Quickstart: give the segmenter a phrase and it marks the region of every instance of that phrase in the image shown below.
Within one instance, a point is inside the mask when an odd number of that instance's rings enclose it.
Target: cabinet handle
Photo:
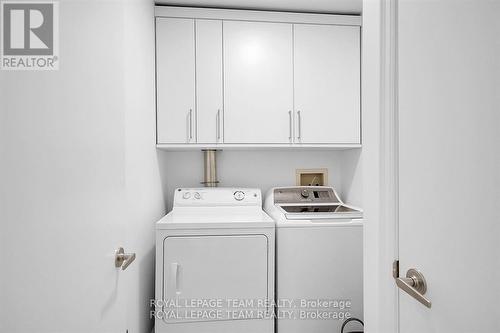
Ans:
[[[189,109],[188,117],[189,119],[189,134],[188,141],[189,143],[192,139],[192,109]]]
[[[292,142],[292,111],[289,110],[288,112],[289,118],[289,141]]]
[[[297,139],[300,140],[301,140],[301,111],[299,111],[301,110],[297,111],[298,127],[298,132]]]
[[[220,109],[217,110],[216,119],[216,127],[217,143],[220,139]]]

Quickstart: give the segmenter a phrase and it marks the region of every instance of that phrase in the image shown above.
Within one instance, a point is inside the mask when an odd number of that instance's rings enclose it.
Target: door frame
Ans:
[[[397,10],[398,0],[363,0],[362,49],[362,83],[363,187],[365,228],[364,245],[364,319],[366,332],[373,333],[379,332],[392,333],[399,333],[399,293],[392,276],[392,263],[398,256],[398,105],[397,28]]]

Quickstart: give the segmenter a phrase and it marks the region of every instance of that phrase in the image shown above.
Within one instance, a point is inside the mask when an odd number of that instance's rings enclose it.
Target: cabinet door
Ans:
[[[163,249],[164,260],[163,265],[163,289],[162,298],[166,301],[178,299],[181,305],[179,318],[167,318],[167,321],[182,322],[197,321],[201,319],[205,321],[228,319],[226,310],[232,310],[227,307],[227,300],[271,300],[273,296],[268,294],[268,238],[263,235],[216,235],[212,236],[172,236],[165,238]],[[224,301],[219,310],[224,310],[219,318],[192,318],[182,317],[183,310],[182,305],[187,300],[209,300],[218,299]],[[264,306],[259,310],[266,310]],[[250,318],[254,318],[253,314]]]
[[[157,143],[179,143],[196,142],[195,133],[195,42],[194,19],[165,18],[156,18],[156,52],[157,80]]]
[[[223,21],[224,65],[225,143],[288,143],[291,139],[291,130],[289,112],[293,107],[292,25],[280,23],[244,22],[238,21]]]
[[[223,142],[223,107],[222,60],[222,20],[200,20],[196,19],[196,76],[197,142],[200,143],[214,143]]]
[[[309,25],[298,24],[294,26],[294,84],[296,120],[296,138],[298,142],[307,143],[360,143],[360,27],[347,26]]]

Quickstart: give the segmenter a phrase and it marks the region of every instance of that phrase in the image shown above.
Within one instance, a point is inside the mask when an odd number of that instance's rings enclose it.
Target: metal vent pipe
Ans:
[[[219,182],[217,179],[216,162],[216,150],[212,149],[202,150],[204,157],[204,181],[200,182],[206,187],[217,187]]]

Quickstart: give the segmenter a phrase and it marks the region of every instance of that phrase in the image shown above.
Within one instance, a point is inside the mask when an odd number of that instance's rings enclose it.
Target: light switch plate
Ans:
[[[328,184],[328,169],[324,168],[320,168],[316,169],[296,169],[296,185],[301,186],[324,186]]]

